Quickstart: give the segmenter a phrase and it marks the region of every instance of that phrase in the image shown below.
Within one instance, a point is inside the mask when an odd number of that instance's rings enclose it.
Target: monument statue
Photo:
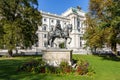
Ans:
[[[55,27],[54,35],[57,37],[62,37],[62,34],[63,30],[62,29],[59,21],[57,21],[57,23]]]
[[[48,37],[48,46],[49,44],[52,48],[54,44],[55,45],[56,45],[58,48],[60,43],[56,44],[58,43],[55,43],[55,40],[58,39],[58,40],[62,39],[61,42],[63,39],[64,43],[64,47],[67,48],[66,44],[67,45],[66,41],[67,43],[67,39],[70,39],[69,45],[72,39],[69,35],[69,34],[72,30],[72,26],[71,25],[67,25],[64,29],[61,28],[60,21],[57,21],[57,23],[55,27],[55,30],[49,32]]]
[[[71,25],[67,25],[63,30],[62,28],[59,21],[58,20],[54,30],[51,30],[48,34],[48,45],[51,45],[49,46],[54,48],[48,48],[44,50],[42,50],[43,53],[42,57],[43,61],[44,61],[49,65],[55,66],[59,66],[62,61],[65,61],[69,63],[70,66],[72,63],[72,50],[66,49],[57,49],[55,48],[59,48],[60,43],[64,43],[64,47],[67,48],[67,41],[69,45],[72,39],[69,35],[69,34],[72,30],[72,26]]]

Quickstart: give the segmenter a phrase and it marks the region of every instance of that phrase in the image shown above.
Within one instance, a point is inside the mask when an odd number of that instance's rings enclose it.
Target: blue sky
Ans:
[[[59,14],[59,15],[65,11],[69,8],[71,7],[75,7],[79,5],[80,7],[81,5],[82,10],[86,12],[88,11],[88,6],[89,0],[38,0],[39,4],[39,10],[41,10],[47,12],[54,13],[55,14]]]

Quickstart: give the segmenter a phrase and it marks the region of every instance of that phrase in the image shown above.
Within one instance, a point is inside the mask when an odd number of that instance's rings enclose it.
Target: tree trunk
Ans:
[[[11,48],[9,51],[8,49],[8,56],[11,57],[13,56],[13,53]]]
[[[112,43],[111,46],[112,53],[115,55],[117,55],[117,47],[116,43]]]
[[[16,49],[16,54],[18,54],[18,49],[16,47],[15,51]]]
[[[91,47],[91,51],[94,55],[95,54],[97,53],[96,49],[98,48],[94,47],[92,49]]]

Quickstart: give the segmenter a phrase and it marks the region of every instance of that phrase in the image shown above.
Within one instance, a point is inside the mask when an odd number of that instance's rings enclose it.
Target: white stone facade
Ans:
[[[59,20],[62,28],[64,28],[66,25],[71,24],[72,26],[72,32],[70,34],[71,39],[72,37],[72,41],[67,47],[68,49],[72,49],[75,52],[80,52],[81,50],[84,51],[82,50],[87,51],[83,49],[84,47],[85,41],[83,39],[83,35],[85,31],[84,28],[85,30],[85,26],[83,22],[84,22],[85,18],[85,12],[84,12],[81,10],[77,8],[69,8],[69,9],[62,14],[63,15],[58,15],[45,12],[41,11],[42,17],[42,26],[39,26],[38,35],[38,40],[39,38],[38,44],[38,48],[41,49],[46,49],[47,45],[48,36],[48,32],[51,30],[55,30],[54,29],[56,25],[57,20]]]

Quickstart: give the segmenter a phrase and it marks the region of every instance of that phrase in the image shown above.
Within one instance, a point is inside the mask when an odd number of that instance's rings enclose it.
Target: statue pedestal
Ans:
[[[59,66],[59,64],[63,61],[70,63],[68,64],[71,65],[72,55],[72,50],[64,49],[45,49],[47,50],[42,50],[43,54],[42,57],[43,61],[44,61],[48,64],[54,66]]]

